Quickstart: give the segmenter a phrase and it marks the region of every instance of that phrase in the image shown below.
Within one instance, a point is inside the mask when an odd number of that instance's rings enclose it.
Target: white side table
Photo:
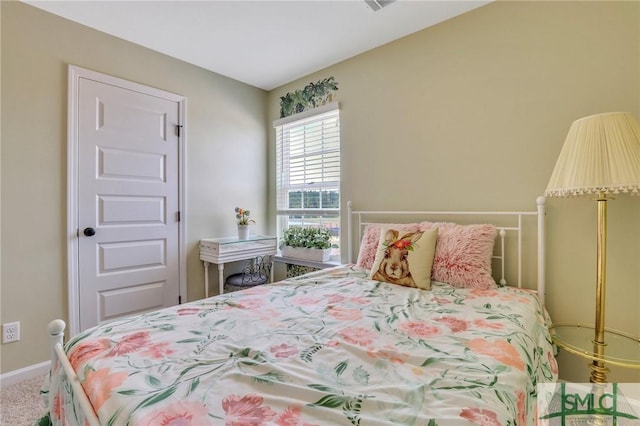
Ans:
[[[269,255],[275,255],[277,250],[277,238],[270,236],[254,235],[245,240],[240,240],[236,237],[212,238],[200,240],[200,258],[204,264],[205,281],[204,285],[205,293],[205,298],[209,298],[209,285],[208,268],[210,263],[218,264],[219,284],[219,294],[223,294],[224,290],[224,264],[230,262],[252,259],[258,256]],[[273,281],[273,267],[271,273],[271,281]]]

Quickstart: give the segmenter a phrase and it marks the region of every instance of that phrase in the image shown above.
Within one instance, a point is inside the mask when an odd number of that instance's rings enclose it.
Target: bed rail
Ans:
[[[500,263],[500,276],[499,281],[501,285],[508,285],[505,275],[506,259],[505,240],[508,233],[515,233],[517,242],[516,256],[517,278],[513,285],[522,288],[523,249],[524,217],[537,217],[536,227],[537,233],[537,257],[536,280],[536,292],[541,302],[545,304],[545,201],[545,197],[541,196],[536,199],[537,207],[536,211],[429,211],[353,210],[352,201],[347,202],[348,213],[347,218],[347,238],[348,262],[353,264],[354,247],[354,226],[357,226],[357,244],[361,241],[365,226],[371,223],[375,223],[376,219],[384,218],[384,221],[400,221],[404,218],[412,218],[416,220],[427,220],[436,217],[442,221],[445,216],[447,219],[464,217],[468,218],[475,217],[485,219],[489,218],[505,220],[511,224],[495,224],[498,231],[497,242],[499,252],[492,257]]]
[[[90,426],[100,426],[100,423],[90,401],[83,388],[80,380],[69,361],[63,348],[64,332],[66,325],[63,320],[57,319],[50,322],[48,328],[51,345],[51,372],[57,360],[63,369],[68,380],[78,400],[86,420]]]

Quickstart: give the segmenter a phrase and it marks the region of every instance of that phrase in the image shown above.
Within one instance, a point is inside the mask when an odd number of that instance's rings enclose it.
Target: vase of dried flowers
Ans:
[[[246,240],[249,238],[250,230],[250,224],[256,222],[250,218],[249,220],[250,212],[251,211],[236,207],[235,210],[237,222],[238,234],[238,240]]]

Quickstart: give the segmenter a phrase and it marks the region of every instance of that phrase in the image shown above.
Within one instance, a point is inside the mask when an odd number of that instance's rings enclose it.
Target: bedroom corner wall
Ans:
[[[640,119],[640,2],[494,2],[445,22],[337,64],[269,92],[269,120],[278,119],[280,96],[332,75],[340,85],[336,96],[341,105],[343,171],[342,202],[352,200],[356,209],[535,210],[535,199],[544,191],[571,123],[576,119],[593,113],[627,110]],[[593,323],[595,296],[595,203],[588,198],[547,200],[547,305],[554,321]],[[620,196],[609,205],[609,220],[607,324],[640,336],[640,198]],[[570,381],[588,381],[587,360],[562,353],[559,359],[562,379]],[[610,380],[624,382],[640,382],[640,370],[614,369]],[[274,170],[274,131],[270,131],[270,171]],[[269,189],[274,192],[275,182],[271,178]]]
[[[5,373],[45,361],[49,358],[47,324],[54,318],[67,319],[66,171],[67,143],[67,65],[71,64],[183,95],[187,97],[187,154],[186,235],[188,300],[203,298],[204,271],[199,258],[198,242],[200,238],[236,234],[234,208],[237,204],[251,209],[260,229],[266,222],[266,166],[267,146],[265,130],[267,92],[66,20],[21,2],[3,0],[0,4],[1,16],[2,151],[1,166],[2,221],[1,234],[1,322],[21,321],[21,341],[1,346],[1,373]],[[217,274],[211,273],[212,288],[217,288]]]

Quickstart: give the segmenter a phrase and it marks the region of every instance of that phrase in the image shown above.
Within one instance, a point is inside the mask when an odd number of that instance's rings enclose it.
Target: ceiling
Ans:
[[[271,0],[147,1],[107,1],[95,0],[73,1],[39,1],[23,0],[31,5],[82,24],[262,89],[269,90],[356,55],[486,4],[491,0],[398,0],[375,12],[362,0],[280,1]]]

